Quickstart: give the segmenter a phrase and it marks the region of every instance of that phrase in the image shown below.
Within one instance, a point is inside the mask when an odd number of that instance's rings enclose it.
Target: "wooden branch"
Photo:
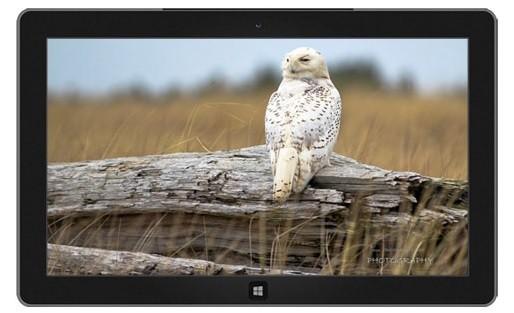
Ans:
[[[272,179],[268,154],[263,145],[244,149],[207,153],[189,153],[135,157],[49,165],[47,207],[49,242],[61,244],[154,253],[166,256],[200,258],[218,263],[270,265],[303,271],[307,268],[318,267],[332,255],[337,255],[352,221],[372,232],[391,234],[405,226],[437,224],[445,228],[467,222],[468,198],[468,182],[427,177],[411,172],[395,172],[364,164],[339,155],[333,155],[330,166],[320,171],[304,192],[279,205],[272,201]]]
[[[110,276],[145,275],[161,276],[182,275],[310,275],[314,274],[297,271],[282,270],[271,270],[260,268],[215,263],[203,260],[180,258],[171,258],[143,253],[124,251],[117,251],[61,245],[48,244],[48,254],[47,271],[49,275],[106,275]]]

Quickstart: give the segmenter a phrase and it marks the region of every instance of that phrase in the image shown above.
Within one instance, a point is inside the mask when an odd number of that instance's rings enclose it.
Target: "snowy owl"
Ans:
[[[339,132],[341,117],[341,97],[331,81],[326,63],[322,55],[317,51],[311,48],[302,47],[289,52],[282,61],[282,80],[278,88],[271,96],[267,106],[265,120],[266,144],[270,154],[273,177],[273,199],[280,202],[286,201],[292,192],[298,193],[303,191],[312,177],[322,168],[329,164],[329,159]]]

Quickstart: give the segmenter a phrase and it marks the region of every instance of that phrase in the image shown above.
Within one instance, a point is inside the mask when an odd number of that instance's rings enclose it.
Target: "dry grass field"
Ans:
[[[137,100],[133,98],[97,100],[77,100],[70,104],[59,98],[51,100],[48,106],[48,159],[50,163],[100,159],[128,156],[224,150],[264,144],[264,114],[270,90],[255,93],[220,93],[175,98],[171,100]],[[335,152],[355,159],[360,162],[398,171],[414,171],[428,176],[467,180],[467,100],[464,96],[403,94],[354,88],[346,90],[343,95],[343,122]],[[321,275],[465,275],[468,270],[468,231],[466,222],[461,222],[448,228],[436,223],[427,224],[418,216],[419,212],[412,212],[413,221],[406,226],[390,229],[380,229],[363,222],[371,218],[357,207],[352,207],[352,217],[337,225],[343,235],[337,236],[321,233],[322,242],[319,260],[313,266]],[[164,214],[137,217],[109,215],[86,220],[72,216],[48,222],[49,242],[66,245],[74,245],[81,240],[93,247],[112,247],[116,242],[106,242],[125,233],[138,239],[137,243],[130,251],[153,253],[143,243],[159,238],[164,233],[173,238],[175,233],[184,241],[175,245],[171,241],[168,256],[201,259],[236,265],[239,261],[222,251],[218,253],[192,249],[196,241],[214,240],[212,232],[195,233],[191,228],[196,218],[171,217]],[[297,233],[302,231],[303,223],[294,227],[288,222],[277,226],[277,240],[262,247],[269,259],[260,261],[261,267],[282,268]],[[432,259],[431,263],[374,263],[369,261],[383,257]],[[259,237],[258,242],[267,242],[263,235],[269,230],[271,221],[262,220],[256,227],[254,236]],[[228,233],[240,228],[244,230],[252,229],[252,221],[235,221],[223,228]],[[83,223],[84,228],[77,234],[68,232],[69,226]],[[54,274],[52,264],[47,273]],[[80,275],[78,270],[67,275]],[[432,196],[428,192],[424,197],[428,199]],[[111,235],[106,237],[103,228]],[[290,232],[292,237],[281,235]]]
[[[67,162],[115,157],[184,152],[212,151],[244,147],[264,143],[264,114],[267,101],[271,91],[266,91],[249,94],[220,93],[194,97],[184,97],[169,101],[103,100],[85,100],[70,104],[57,100],[50,102],[48,106],[48,162]],[[424,96],[355,89],[346,90],[343,94],[343,122],[335,152],[355,159],[359,161],[388,169],[414,171],[430,176],[467,179],[467,99],[462,96],[436,95]]]

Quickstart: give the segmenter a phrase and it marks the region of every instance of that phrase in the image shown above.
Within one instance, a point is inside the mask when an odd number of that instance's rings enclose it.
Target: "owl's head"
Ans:
[[[282,76],[285,78],[294,79],[311,78],[309,79],[322,78],[329,78],[328,68],[324,59],[320,52],[312,48],[306,47],[299,47],[286,54],[282,62]]]

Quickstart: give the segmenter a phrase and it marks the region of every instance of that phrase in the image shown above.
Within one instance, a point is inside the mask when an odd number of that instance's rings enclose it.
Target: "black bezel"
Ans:
[[[18,289],[19,300],[28,304],[292,304],[490,304],[496,295],[496,87],[496,18],[490,11],[484,10],[285,10],[157,10],[77,10],[27,10],[21,13],[18,20]],[[465,277],[261,277],[52,277],[46,275],[46,123],[47,63],[46,40],[50,37],[251,37],[277,37],[434,38],[469,38],[469,159],[470,205],[470,275]],[[256,301],[248,299],[248,286],[251,281],[266,281],[269,293],[266,300]]]

